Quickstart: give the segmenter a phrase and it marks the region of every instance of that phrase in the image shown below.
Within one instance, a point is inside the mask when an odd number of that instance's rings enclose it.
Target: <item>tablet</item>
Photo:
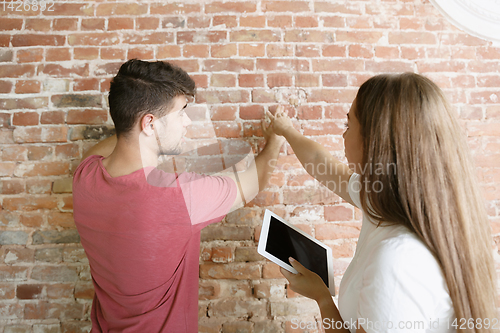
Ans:
[[[288,259],[290,256],[300,262],[303,266],[319,275],[325,283],[329,290],[331,295],[335,295],[335,291],[333,269],[333,258],[331,248],[287,222],[277,215],[266,209],[264,217],[263,223],[258,246],[258,253],[273,262],[291,272],[296,274],[297,272],[291,265]]]

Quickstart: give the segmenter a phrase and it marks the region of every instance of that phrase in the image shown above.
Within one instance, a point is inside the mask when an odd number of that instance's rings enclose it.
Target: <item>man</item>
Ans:
[[[165,62],[149,62],[131,60],[123,64],[111,83],[109,97],[110,113],[116,127],[116,135],[101,142],[86,152],[74,174],[73,189],[75,222],[81,237],[81,241],[89,260],[95,292],[91,314],[93,332],[158,332],[197,333],[198,309],[198,287],[200,230],[208,224],[221,221],[226,214],[250,200],[267,185],[284,139],[277,136],[264,126],[267,142],[266,146],[246,171],[226,176],[206,176],[193,173],[167,173],[157,169],[159,155],[180,153],[186,128],[191,122],[185,111],[188,96],[195,96],[195,83],[185,71]]]

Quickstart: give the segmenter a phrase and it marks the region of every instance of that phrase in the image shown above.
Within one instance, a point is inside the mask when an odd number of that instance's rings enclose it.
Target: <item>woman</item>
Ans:
[[[451,332],[457,330],[475,332],[492,332],[500,328],[496,306],[497,293],[490,227],[465,138],[454,113],[440,89],[429,79],[413,73],[398,75],[379,75],[370,79],[361,86],[349,112],[347,127],[343,135],[348,166],[338,161],[321,145],[306,138],[293,128],[291,120],[280,110],[270,119],[275,132],[285,137],[307,172],[348,202],[360,208],[363,213],[362,227],[355,255],[344,275],[340,286],[338,310],[321,279],[291,258],[291,263],[299,273],[295,275],[282,269],[282,274],[289,280],[291,289],[318,302],[326,331],[388,332],[393,331]],[[322,174],[314,167],[322,163]],[[327,163],[329,172],[325,174],[323,163]]]

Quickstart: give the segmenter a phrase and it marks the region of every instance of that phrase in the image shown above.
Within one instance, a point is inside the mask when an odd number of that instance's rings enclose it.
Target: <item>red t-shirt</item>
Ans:
[[[200,230],[208,224],[221,221],[233,204],[237,194],[236,185],[231,178],[199,175],[194,173],[168,174],[151,166],[120,177],[111,177],[102,165],[103,156],[93,155],[84,160],[75,171],[73,182],[74,218],[81,240],[82,245],[88,257],[95,291],[91,315],[93,333],[102,332],[154,332],[196,333],[198,326],[198,289]]]

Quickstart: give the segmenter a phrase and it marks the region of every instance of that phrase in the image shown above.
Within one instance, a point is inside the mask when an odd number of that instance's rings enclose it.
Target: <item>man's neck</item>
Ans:
[[[108,157],[103,160],[103,165],[111,176],[114,177],[130,174],[145,167],[151,166],[156,167],[158,164],[158,159],[156,154],[152,150],[145,147],[141,147],[138,141],[123,138],[119,138],[113,151]]]

